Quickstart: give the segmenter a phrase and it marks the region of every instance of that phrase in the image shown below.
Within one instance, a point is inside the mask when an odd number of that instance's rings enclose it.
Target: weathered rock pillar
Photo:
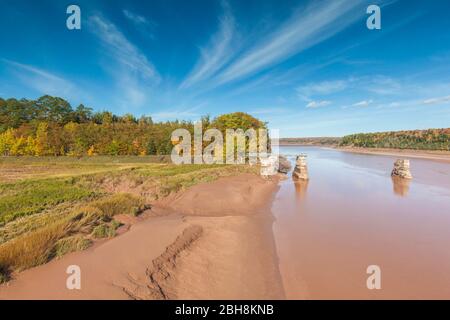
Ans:
[[[394,167],[391,174],[392,177],[398,177],[406,179],[411,179],[412,175],[410,171],[410,164],[409,160],[403,159],[397,159],[394,164]]]
[[[306,154],[300,154],[302,155],[298,155],[296,159],[296,165],[293,173],[293,177],[297,179],[305,180],[309,180],[308,173],[306,159]]]
[[[285,174],[287,174],[291,168],[291,164],[290,162],[285,156],[281,155],[279,157],[279,165],[278,172]]]

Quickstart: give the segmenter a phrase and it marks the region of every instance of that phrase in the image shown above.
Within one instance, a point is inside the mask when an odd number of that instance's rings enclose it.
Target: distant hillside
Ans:
[[[281,145],[310,145],[331,146],[337,146],[341,142],[341,138],[337,137],[307,137],[303,138],[280,138],[279,143]]]
[[[407,149],[430,150],[450,150],[450,128],[445,129],[438,129],[418,130],[387,132],[353,134],[343,137],[340,146],[360,147],[369,148],[386,148]]]

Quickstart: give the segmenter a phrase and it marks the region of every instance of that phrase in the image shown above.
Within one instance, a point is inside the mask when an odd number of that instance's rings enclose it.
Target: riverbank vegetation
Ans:
[[[11,156],[53,156],[136,155],[167,155],[171,153],[173,146],[171,135],[175,129],[184,128],[193,134],[194,126],[191,121],[177,121],[154,122],[150,116],[144,116],[137,118],[130,114],[119,116],[107,111],[95,112],[90,108],[80,105],[75,109],[64,99],[47,95],[35,100],[0,99],[0,155]],[[222,115],[212,120],[208,115],[201,118],[203,130],[210,128],[216,128],[224,132],[228,129],[252,129],[266,128],[266,124],[247,114],[240,112]]]
[[[199,183],[211,181],[220,177],[238,174],[245,172],[256,172],[256,167],[221,165],[190,165],[178,166],[166,163],[151,163],[143,161],[146,157],[128,157],[117,156],[92,158],[58,157],[0,157],[0,282],[7,281],[12,273],[42,264],[71,252],[85,249],[98,239],[114,237],[121,224],[115,217],[119,215],[139,215],[150,208],[150,202]],[[39,169],[40,174],[33,175],[30,168]]]
[[[450,128],[445,129],[414,130],[406,131],[385,132],[373,133],[363,133],[344,136],[339,146],[359,147],[366,148],[386,148],[405,149],[428,150],[437,150],[450,151]]]

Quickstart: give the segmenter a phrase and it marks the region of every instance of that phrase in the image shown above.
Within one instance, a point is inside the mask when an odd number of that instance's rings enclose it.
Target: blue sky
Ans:
[[[173,0],[132,1],[96,0],[70,2],[61,0],[0,0],[0,96],[4,98],[14,97],[37,98],[45,93],[66,98],[74,106],[82,103],[99,111],[110,110],[118,114],[151,115],[155,120],[196,119],[205,114],[215,115],[236,111],[244,111],[269,122],[270,127],[279,129],[282,137],[307,136],[339,136],[350,133],[392,130],[450,127],[450,2],[445,0],[423,1],[356,1],[230,0],[226,1],[204,0],[177,1]],[[82,29],[69,31],[66,27],[66,9],[72,3],[81,7]],[[369,30],[366,26],[368,4],[380,4],[382,20],[381,30]]]

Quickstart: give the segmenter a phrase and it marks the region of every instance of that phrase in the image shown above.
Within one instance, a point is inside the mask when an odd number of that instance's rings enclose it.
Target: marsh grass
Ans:
[[[80,203],[72,202],[68,202],[56,206],[52,208],[47,209],[41,213],[24,217],[19,218],[0,227],[0,244],[18,237],[22,235],[44,227],[54,223],[63,219],[75,208],[80,205]]]
[[[68,213],[62,218],[31,232],[25,233],[18,237],[4,243],[0,245],[0,269],[5,277],[11,271],[19,271],[45,263],[55,257],[59,257],[66,253],[87,248],[91,242],[91,237],[97,238],[101,233],[97,230],[104,230],[108,236],[113,236],[119,224],[113,221],[113,216],[120,213],[137,214],[148,208],[142,199],[136,196],[129,194],[114,194],[91,202],[79,207]]]
[[[42,180],[38,181],[27,181],[15,183],[4,184],[0,184],[0,226],[12,221],[20,217],[26,216],[39,213],[50,207],[53,207],[65,202],[82,200],[94,196],[95,192],[72,184],[66,180]]]
[[[92,235],[95,238],[111,238],[115,236],[117,228],[121,225],[114,220],[109,224],[102,224],[94,228]]]
[[[197,168],[197,170],[192,170],[194,168],[189,168],[190,170],[184,170],[184,172],[175,174],[165,175],[158,179],[158,191],[156,195],[158,197],[165,197],[172,193],[183,191],[192,186],[201,183],[210,182],[222,177],[231,176],[242,173],[257,173],[258,171],[257,167],[241,166],[234,166],[218,165],[216,166],[209,166],[201,168]]]
[[[55,244],[55,256],[59,258],[60,257],[64,256],[66,254],[76,251],[80,251],[84,250],[88,248],[92,245],[93,241],[81,235],[76,235],[68,237],[58,240]]]
[[[170,156],[113,156],[75,157],[8,157],[0,156],[0,182],[13,182],[34,179],[63,178],[80,175],[92,174],[119,170],[142,166],[153,165],[170,162]]]

